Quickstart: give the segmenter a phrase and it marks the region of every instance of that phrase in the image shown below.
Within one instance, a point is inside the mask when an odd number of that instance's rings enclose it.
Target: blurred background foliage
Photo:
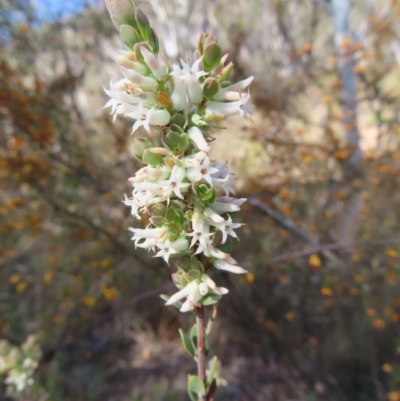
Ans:
[[[190,57],[200,32],[213,30],[235,66],[233,81],[253,74],[256,78],[251,90],[256,107],[252,122],[232,118],[217,136],[213,157],[227,161],[236,174],[238,195],[249,199],[241,218],[247,223],[235,248],[235,258],[252,273],[238,279],[219,274],[216,281],[232,290],[222,301],[211,346],[221,358],[226,386],[220,389],[216,400],[295,401],[400,401],[400,174],[400,2],[395,0],[353,0],[340,25],[336,8],[348,0],[167,0],[138,1],[139,7],[149,16],[169,58]],[[106,100],[102,87],[119,74],[109,55],[122,46],[103,4],[84,1],[0,0],[0,350],[0,400],[103,401],[185,400],[185,375],[195,368],[181,348],[177,327],[192,325],[192,317],[164,307],[158,294],[172,292],[169,267],[132,246],[127,227],[137,224],[120,201],[131,189],[127,180],[139,167],[130,150],[130,122],[121,119],[114,124],[102,107]]]

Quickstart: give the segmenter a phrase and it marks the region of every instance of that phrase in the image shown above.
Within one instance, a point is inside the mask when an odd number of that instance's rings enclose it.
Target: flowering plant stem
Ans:
[[[137,137],[133,140],[133,152],[138,161],[146,165],[128,179],[133,186],[132,197],[125,196],[124,204],[131,207],[132,216],[140,220],[144,215],[148,223],[146,228],[130,228],[135,246],[153,252],[170,264],[170,259],[177,262],[172,264],[179,269],[171,276],[179,291],[171,296],[163,295],[166,304],[176,307],[182,312],[192,311],[196,316],[196,323],[187,335],[183,330],[179,330],[184,348],[197,362],[197,375],[188,375],[188,393],[192,401],[212,401],[217,387],[225,382],[219,375],[217,358],[213,356],[206,371],[206,357],[209,351],[208,336],[216,313],[205,327],[205,306],[216,305],[229,290],[216,285],[209,275],[210,269],[217,269],[239,274],[247,273],[230,254],[233,241],[237,236],[234,230],[243,225],[232,220],[246,199],[238,199],[232,196],[234,179],[225,164],[218,163],[211,158],[211,131],[220,128],[214,122],[232,114],[250,117],[249,93],[245,91],[252,81],[253,76],[232,85],[227,79],[233,67],[232,62],[225,65],[228,55],[223,54],[213,34],[201,34],[192,65],[180,59],[180,65],[173,64],[159,55],[159,41],[146,16],[137,7],[133,0],[106,0],[106,5],[128,51],[122,51],[112,57],[119,64],[124,77],[117,82],[111,81],[111,88],[105,91],[111,97],[105,107],[110,107],[114,119],[121,114],[134,120],[132,134],[142,126],[151,138]],[[159,132],[157,136],[150,135],[155,131]]]
[[[206,373],[205,342],[205,318],[204,316],[205,308],[203,305],[199,305],[195,310],[196,314],[196,318],[197,334],[198,334],[197,341],[197,365],[198,375],[201,380],[207,388],[206,377]],[[199,398],[199,401],[206,401],[205,395]]]

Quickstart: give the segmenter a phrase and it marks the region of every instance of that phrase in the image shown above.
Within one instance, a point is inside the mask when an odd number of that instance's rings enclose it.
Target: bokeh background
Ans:
[[[149,17],[162,43],[163,51],[173,60],[190,57],[201,31],[214,32],[235,66],[232,82],[254,74],[251,92],[255,108],[251,122],[231,117],[216,137],[213,157],[227,162],[236,175],[238,195],[249,199],[240,218],[246,222],[233,254],[250,273],[242,277],[219,275],[215,280],[232,291],[222,300],[211,339],[212,349],[220,358],[225,386],[219,389],[216,401],[400,401],[400,53],[400,0],[150,0],[137,3]],[[120,199],[132,189],[127,180],[139,167],[131,152],[131,121],[120,119],[114,123],[103,105],[107,100],[103,89],[119,72],[109,55],[123,46],[103,4],[97,1],[25,0],[0,0],[0,400],[103,401],[186,401],[186,373],[193,373],[196,367],[180,346],[178,327],[190,328],[194,317],[164,306],[158,295],[174,291],[168,266],[140,250],[135,252],[127,227],[138,225]]]

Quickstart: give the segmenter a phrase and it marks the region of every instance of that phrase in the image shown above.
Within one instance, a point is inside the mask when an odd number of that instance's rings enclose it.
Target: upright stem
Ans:
[[[206,378],[205,355],[205,335],[204,312],[204,307],[205,306],[201,305],[197,307],[196,312],[197,337],[197,361],[198,375],[203,382],[206,387]],[[205,401],[205,397],[201,397],[198,401]]]

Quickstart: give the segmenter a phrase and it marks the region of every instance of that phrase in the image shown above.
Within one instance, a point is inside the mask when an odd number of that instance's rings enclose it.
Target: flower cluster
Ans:
[[[234,198],[233,177],[226,165],[216,162],[210,157],[211,145],[210,131],[215,128],[214,122],[232,114],[250,117],[249,94],[246,90],[254,77],[232,84],[227,79],[234,65],[227,61],[213,35],[201,34],[193,63],[180,60],[180,64],[171,64],[159,55],[158,40],[145,15],[136,7],[129,8],[129,0],[122,9],[115,6],[124,2],[110,2],[106,4],[128,50],[115,55],[114,59],[120,66],[123,78],[116,82],[111,81],[110,89],[104,89],[110,98],[105,107],[110,107],[114,119],[121,114],[134,120],[132,133],[142,126],[152,137],[134,139],[133,147],[136,158],[145,165],[129,180],[133,186],[132,197],[125,196],[124,204],[131,207],[132,215],[138,219],[145,214],[150,224],[144,229],[130,228],[135,246],[151,251],[169,263],[171,258],[181,257],[178,272],[173,275],[173,279],[180,291],[167,300],[167,304],[177,304],[182,312],[192,310],[199,303],[205,305],[217,302],[228,290],[217,286],[206,273],[212,268],[238,273],[246,273],[229,254],[233,238],[238,238],[235,232],[242,224],[231,221],[246,199]],[[159,133],[158,137],[153,136],[155,131]]]

